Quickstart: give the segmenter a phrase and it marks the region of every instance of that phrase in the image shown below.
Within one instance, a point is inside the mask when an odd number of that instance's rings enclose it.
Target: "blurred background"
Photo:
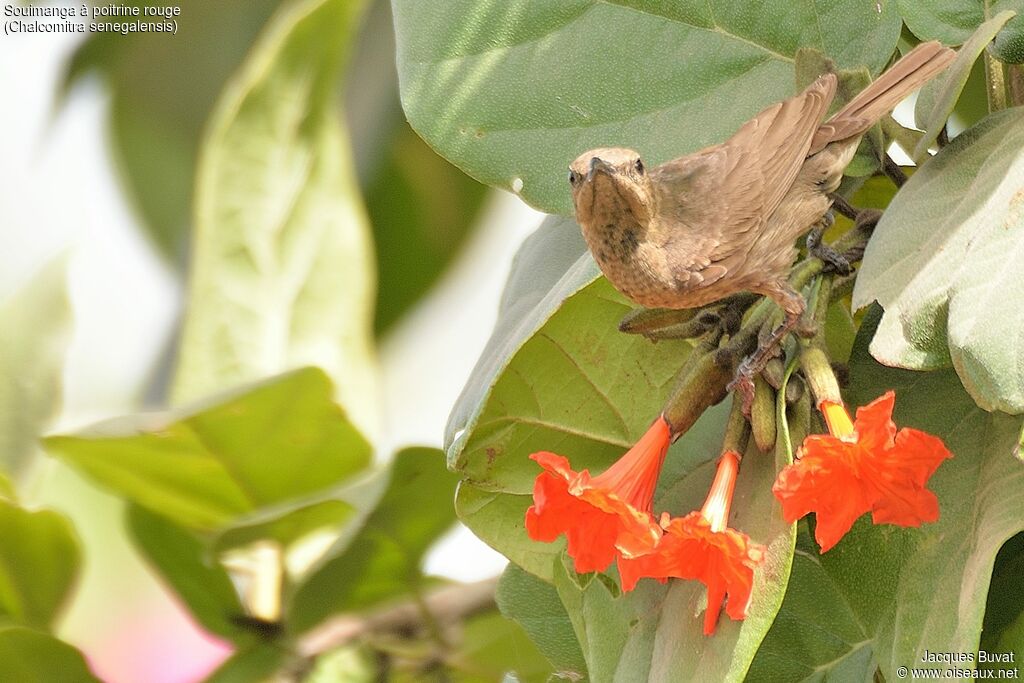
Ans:
[[[62,371],[61,408],[47,431],[68,432],[102,419],[165,406],[181,326],[193,223],[195,170],[204,128],[219,95],[280,3],[275,0],[182,0],[178,34],[25,34],[0,36],[0,140],[0,300],[6,299],[52,262],[65,260],[72,317]],[[518,245],[542,217],[512,195],[483,187],[436,155],[406,124],[399,101],[389,1],[374,0],[364,14],[338,106],[347,120],[359,186],[367,208],[377,252],[378,293],[374,318],[382,419],[372,439],[379,459],[408,444],[440,447],[445,419],[491,330],[501,289]],[[58,624],[57,634],[82,649],[97,675],[110,682],[199,680],[229,654],[228,645],[203,634],[141,562],[124,535],[120,501],[96,488],[59,461],[39,457],[28,474],[21,498],[26,507],[48,506],[70,516],[83,544],[83,569],[73,601]],[[505,561],[462,528],[450,532],[427,558],[426,572],[469,582],[499,573]]]

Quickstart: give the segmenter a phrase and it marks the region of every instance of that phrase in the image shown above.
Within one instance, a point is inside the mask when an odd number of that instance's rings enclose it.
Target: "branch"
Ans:
[[[429,617],[442,627],[455,623],[494,607],[494,594],[499,577],[474,583],[446,585],[425,595],[421,601],[411,600],[360,616],[342,615],[328,620],[298,640],[296,650],[302,657],[311,658],[372,635],[384,633],[406,633],[427,628]],[[424,607],[431,615],[426,619],[423,612]]]

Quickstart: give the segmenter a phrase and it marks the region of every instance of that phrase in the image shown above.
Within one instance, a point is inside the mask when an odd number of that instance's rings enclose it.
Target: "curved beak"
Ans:
[[[603,160],[598,157],[592,157],[590,161],[588,172],[586,178],[588,182],[592,180],[596,172],[600,172],[607,175],[610,175],[616,173],[614,166]]]

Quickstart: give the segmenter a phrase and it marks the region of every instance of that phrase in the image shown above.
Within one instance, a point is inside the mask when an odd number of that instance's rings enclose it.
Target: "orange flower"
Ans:
[[[755,567],[763,560],[764,547],[751,541],[748,536],[726,526],[738,469],[739,455],[732,451],[725,451],[719,463],[717,473],[703,508],[680,518],[670,518],[667,513],[662,515],[661,526],[665,532],[654,551],[637,557],[620,557],[618,563],[623,590],[632,590],[640,578],[649,577],[665,582],[668,577],[700,580],[707,588],[707,604],[703,630],[705,635],[713,635],[724,598],[728,597],[726,612],[733,620],[743,620],[747,615],[752,591]]]
[[[545,469],[536,479],[533,494],[534,504],[527,510],[525,524],[530,538],[550,543],[565,533],[568,553],[573,557],[576,571],[581,573],[605,570],[620,553],[629,556],[645,553],[653,549],[662,532],[651,515],[652,500],[659,473],[671,439],[670,427],[663,417],[659,417],[632,449],[601,475],[592,478],[586,469],[578,473],[572,470],[567,459],[554,453],[538,452],[529,456]]]
[[[895,397],[891,390],[859,410],[854,423],[842,403],[822,401],[820,408],[828,425],[830,435],[808,435],[798,452],[798,460],[781,471],[772,490],[782,504],[785,518],[791,523],[811,512],[817,513],[815,536],[823,553],[833,547],[863,513],[871,511],[874,524],[888,523],[906,527],[913,527],[939,519],[938,498],[924,486],[942,461],[952,456],[938,437],[910,428],[897,429],[891,418]]]

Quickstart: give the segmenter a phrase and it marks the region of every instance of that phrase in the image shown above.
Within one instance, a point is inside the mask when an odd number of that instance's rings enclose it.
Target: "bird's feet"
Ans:
[[[818,224],[813,227],[806,238],[806,245],[809,254],[822,260],[825,264],[825,271],[837,273],[844,276],[853,273],[853,268],[849,259],[830,246],[825,244],[822,239],[824,233],[834,222],[834,214],[830,209]]]
[[[737,368],[733,380],[727,386],[727,390],[739,393],[744,414],[749,418],[755,392],[754,379],[777,353],[779,340],[791,326],[780,334],[778,328],[769,339],[760,341],[756,350],[745,358]]]
[[[733,379],[727,386],[727,391],[734,391],[738,393],[741,399],[741,406],[745,416],[750,417],[755,391],[754,378],[759,370],[755,369],[754,365],[752,362],[753,354],[744,359],[737,368]]]

